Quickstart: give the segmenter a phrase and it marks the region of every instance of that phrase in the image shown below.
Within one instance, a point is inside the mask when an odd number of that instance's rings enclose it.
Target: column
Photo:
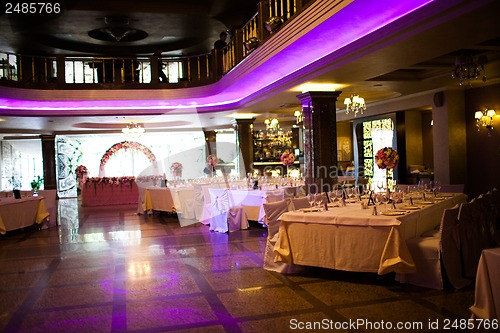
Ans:
[[[56,166],[55,143],[55,135],[42,135],[41,138],[43,166],[44,189],[49,190],[57,189],[56,174]]]
[[[434,173],[434,179],[439,181],[443,184],[464,184],[466,180],[467,166],[466,131],[464,90],[449,90],[444,92],[441,98],[435,98],[432,110],[433,127],[432,130],[433,141]]]
[[[236,133],[237,145],[239,152],[239,173],[241,178],[245,177],[247,172],[252,172],[253,170],[254,153],[253,140],[253,125],[255,118],[250,119],[235,119],[235,125]]]
[[[336,91],[332,92],[307,92],[296,96],[301,102],[302,106],[304,133],[304,175],[308,193],[314,193],[327,191],[331,190],[332,184],[332,177],[337,176],[337,144],[336,121],[336,101],[341,92]]]
[[[206,158],[208,155],[212,155],[217,156],[216,143],[216,132],[212,130],[207,130],[203,129],[204,134],[207,148],[207,154]]]

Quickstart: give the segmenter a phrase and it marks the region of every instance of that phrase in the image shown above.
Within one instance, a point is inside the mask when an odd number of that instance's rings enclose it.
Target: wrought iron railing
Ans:
[[[166,58],[150,57],[129,57],[119,58],[105,57],[39,56],[0,52],[0,84],[24,87],[37,87],[61,89],[70,89],[82,86],[94,85],[93,88],[112,88],[118,86],[122,88],[133,88],[139,85],[147,85],[154,88],[170,88],[196,86],[212,83],[216,81],[242,61],[257,47],[263,43],[274,33],[281,28],[307,5],[315,0],[268,0],[259,2],[258,12],[241,28],[237,29],[226,47],[222,50],[213,50],[208,54],[185,57]],[[161,71],[168,80],[161,82]]]

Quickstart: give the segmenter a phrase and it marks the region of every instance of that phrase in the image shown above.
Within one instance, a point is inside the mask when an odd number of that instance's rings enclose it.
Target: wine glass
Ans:
[[[336,201],[336,195],[334,190],[327,192],[328,197],[331,203],[332,203]]]
[[[389,200],[389,199],[385,193],[380,193],[379,196],[379,200],[380,204],[385,204],[385,211],[387,211],[387,204]]]
[[[442,186],[441,182],[440,182],[436,180],[434,183],[435,184],[436,194],[440,192]]]
[[[313,206],[315,202],[315,195],[313,194],[309,194],[307,197],[308,201],[310,205],[310,207],[314,207]]]
[[[384,186],[384,182],[382,181],[378,181],[377,183],[377,187],[379,190],[379,192],[383,192]]]
[[[323,197],[321,193],[319,193],[315,195],[315,203],[317,207],[321,209],[322,208],[324,203],[323,202]]]

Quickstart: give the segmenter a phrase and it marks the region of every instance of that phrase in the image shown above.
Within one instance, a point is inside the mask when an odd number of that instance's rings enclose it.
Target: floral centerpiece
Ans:
[[[288,152],[284,152],[281,156],[280,159],[283,165],[288,166],[292,165],[294,163],[295,159],[295,155],[292,153]]]
[[[84,179],[84,177],[88,175],[88,168],[83,165],[81,165],[76,168],[75,172],[77,179]]]
[[[289,166],[293,165],[293,164],[295,160],[295,156],[293,153],[287,152],[285,152],[281,155],[280,160],[285,167],[286,165],[287,170],[286,173],[287,177],[289,173]]]
[[[174,162],[170,167],[171,172],[174,177],[182,177],[182,173],[183,165],[179,162]]]
[[[389,177],[389,170],[396,168],[399,162],[399,156],[398,151],[390,147],[385,147],[378,150],[375,156],[375,162],[379,169],[386,169],[386,190],[389,191],[389,185],[388,181]]]
[[[96,189],[97,185],[102,185],[100,186],[104,187],[104,185],[109,185],[120,186],[120,190],[121,188],[122,190],[124,185],[128,187],[132,190],[133,184],[135,181],[135,177],[133,176],[126,176],[122,177],[90,177],[85,179],[84,183],[87,185],[91,184],[94,186],[94,190]]]
[[[207,167],[212,177],[214,172],[215,170],[215,166],[221,161],[214,155],[209,154],[207,158]]]
[[[77,179],[77,183],[78,191],[80,191],[82,186],[86,181],[88,175],[88,171],[87,167],[83,165],[79,165],[76,169],[75,172]]]

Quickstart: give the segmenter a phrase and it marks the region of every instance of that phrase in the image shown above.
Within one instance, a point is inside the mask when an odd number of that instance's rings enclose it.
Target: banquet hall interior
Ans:
[[[273,332],[306,331],[498,332],[500,315],[500,235],[500,110],[500,2],[496,0],[204,0],[142,1],[52,0],[42,3],[7,2],[0,15],[0,299],[0,332]],[[226,47],[213,49],[222,31],[227,33]]]

